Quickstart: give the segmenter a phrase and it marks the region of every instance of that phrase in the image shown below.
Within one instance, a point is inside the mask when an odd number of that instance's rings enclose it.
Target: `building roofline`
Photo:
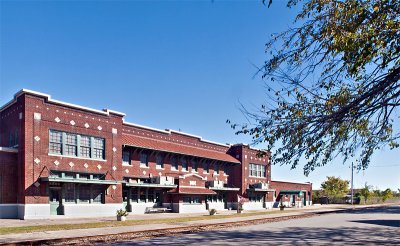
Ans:
[[[104,115],[108,115],[113,114],[121,116],[125,116],[125,113],[107,109],[99,110],[74,104],[65,102],[58,100],[53,99],[52,100],[51,95],[27,89],[22,89],[15,94],[13,99],[12,99],[4,105],[0,107],[0,112],[1,112],[6,109],[12,105],[16,102],[18,97],[24,94],[28,94],[45,98],[47,102],[48,102],[77,109],[81,109],[87,111],[96,113]]]
[[[177,134],[199,139],[199,141],[212,144],[218,145],[224,147],[229,147],[232,145],[228,144],[224,144],[216,142],[203,139],[201,136],[199,136],[187,133],[169,129],[162,130],[164,129],[159,129],[142,125],[134,123],[123,121],[123,124],[130,126],[132,126],[142,128],[148,130],[156,131],[162,133],[171,135],[172,134]]]

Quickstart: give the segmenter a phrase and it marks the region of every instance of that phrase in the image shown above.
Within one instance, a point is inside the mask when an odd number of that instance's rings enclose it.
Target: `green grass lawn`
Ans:
[[[160,219],[138,220],[128,220],[123,222],[117,221],[93,222],[89,223],[69,224],[62,224],[42,225],[28,226],[8,227],[4,227],[0,228],[0,235],[9,234],[34,232],[53,231],[65,230],[82,229],[92,228],[111,227],[128,226],[150,224],[169,224],[185,222],[204,220],[209,220],[225,218],[246,217],[258,215],[262,215],[295,212],[301,210],[285,210],[283,211],[254,212],[248,212],[239,214],[221,215],[208,216],[208,215],[197,216],[176,218],[164,218]]]

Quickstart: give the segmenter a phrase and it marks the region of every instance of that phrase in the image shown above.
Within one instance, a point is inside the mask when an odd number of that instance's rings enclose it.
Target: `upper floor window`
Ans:
[[[160,168],[158,169],[164,168],[164,165],[163,158],[162,154],[158,153],[156,156],[156,168]]]
[[[196,160],[192,160],[191,162],[192,166],[192,172],[197,172],[197,161]]]
[[[229,174],[229,165],[225,164],[224,167],[224,174],[227,175]]]
[[[101,159],[105,159],[105,139],[103,138],[94,137],[64,132],[53,130],[49,130],[49,153],[69,156],[73,156],[87,158]]]
[[[209,171],[209,164],[207,162],[203,162],[203,171],[204,173],[208,173]]]
[[[214,164],[214,175],[218,175],[219,173],[219,165],[218,164]]]
[[[51,153],[58,154],[62,154],[62,132],[50,130],[49,145],[49,152]]]
[[[185,158],[181,158],[182,171],[187,171],[188,169],[188,164],[186,159]]]
[[[65,149],[65,153],[63,154],[73,156],[77,156],[77,135],[75,134],[66,133]]]
[[[148,167],[148,156],[147,154],[142,152],[141,154],[140,152],[140,166],[143,167]]]
[[[266,169],[264,165],[256,164],[250,164],[249,167],[249,176],[258,177],[266,177]]]
[[[93,157],[97,159],[102,159],[104,155],[104,139],[102,138],[93,138],[94,142],[93,140]]]
[[[171,158],[171,169],[174,170],[178,170],[178,162],[176,157],[175,156]]]
[[[132,164],[130,162],[130,152],[128,151],[123,151],[122,156],[123,165],[124,164],[128,165]]]

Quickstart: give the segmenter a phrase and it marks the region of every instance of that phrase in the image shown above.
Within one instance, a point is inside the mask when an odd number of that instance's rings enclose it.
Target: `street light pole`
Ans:
[[[353,206],[353,170],[354,170],[353,166],[353,162],[352,161],[351,170],[351,203]]]

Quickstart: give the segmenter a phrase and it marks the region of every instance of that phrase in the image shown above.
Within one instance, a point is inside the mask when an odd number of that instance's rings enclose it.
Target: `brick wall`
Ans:
[[[17,194],[16,189],[18,181],[17,176],[17,169],[18,153],[11,152],[5,151],[0,150],[0,204],[9,203],[17,203]]]

